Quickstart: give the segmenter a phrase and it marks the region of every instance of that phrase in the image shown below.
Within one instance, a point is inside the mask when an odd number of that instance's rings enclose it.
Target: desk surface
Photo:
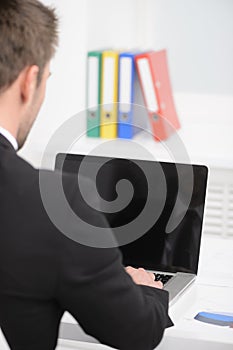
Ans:
[[[233,329],[230,328],[207,324],[194,320],[194,316],[200,311],[219,312],[226,312],[233,313],[233,239],[212,237],[205,235],[202,241],[198,276],[195,282],[180,298],[170,309],[169,313],[175,324],[175,326],[166,330],[164,338],[157,349],[162,350],[168,350],[178,348],[181,350],[197,350],[229,350],[233,348]],[[77,325],[75,320],[66,312],[62,320],[61,333],[65,333],[65,337],[74,334],[79,341],[73,341],[66,339],[59,339],[58,350],[63,350],[74,349],[78,350],[93,349],[111,349],[108,347],[97,344],[93,338],[87,336]],[[1,334],[0,335],[0,346],[1,350],[9,350]]]
[[[202,240],[198,276],[195,282],[179,299],[175,304],[171,306],[169,313],[175,324],[175,326],[166,330],[164,338],[158,348],[160,350],[165,350],[174,349],[174,343],[181,349],[187,349],[192,350],[192,343],[195,350],[219,349],[223,350],[232,349],[233,345],[233,329],[207,324],[194,320],[194,316],[200,311],[227,312],[233,313],[233,239],[226,239],[205,235]],[[63,322],[71,324],[75,322],[68,313],[63,317]],[[94,341],[92,338],[85,336],[83,332],[78,329],[80,340]],[[70,342],[75,350],[77,342]],[[61,344],[65,344],[64,340]]]

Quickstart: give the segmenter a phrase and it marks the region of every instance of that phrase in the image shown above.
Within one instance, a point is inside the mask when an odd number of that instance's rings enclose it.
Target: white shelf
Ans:
[[[175,93],[175,100],[181,124],[181,129],[166,141],[161,143],[154,140],[149,132],[143,132],[136,136],[132,141],[120,139],[111,140],[86,138],[85,133],[86,124],[85,121],[85,112],[77,113],[77,135],[84,135],[68,150],[63,148],[62,143],[58,141],[54,149],[47,154],[49,168],[53,168],[55,156],[59,152],[64,152],[86,154],[93,152],[93,154],[120,157],[125,157],[151,159],[150,153],[156,160],[183,162],[187,162],[187,158],[193,163],[204,164],[212,168],[216,168],[233,169],[233,96],[196,95]],[[35,131],[26,146],[20,153],[25,158],[31,162],[34,166],[39,167],[48,142],[50,138],[45,139],[40,135],[35,135]],[[181,141],[183,145],[180,152],[177,145],[177,140]],[[105,150],[100,152],[100,146]],[[183,153],[187,152],[188,156]]]

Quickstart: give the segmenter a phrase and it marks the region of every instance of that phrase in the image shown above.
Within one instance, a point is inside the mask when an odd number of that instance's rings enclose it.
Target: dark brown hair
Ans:
[[[48,63],[54,54],[58,41],[58,31],[57,33],[58,21],[54,9],[45,6],[40,2],[36,0],[0,0],[0,93],[11,85],[17,78],[22,70],[28,66],[36,65],[40,68],[38,79],[39,84],[46,64]]]

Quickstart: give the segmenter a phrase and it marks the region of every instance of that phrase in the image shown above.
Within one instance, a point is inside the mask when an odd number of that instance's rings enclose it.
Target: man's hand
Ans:
[[[160,289],[164,288],[162,282],[158,281],[158,282],[153,279],[155,279],[155,275],[152,273],[146,271],[145,269],[141,268],[136,269],[130,266],[128,266],[127,268],[126,266],[126,271],[131,277],[135,283],[140,285],[144,285]]]

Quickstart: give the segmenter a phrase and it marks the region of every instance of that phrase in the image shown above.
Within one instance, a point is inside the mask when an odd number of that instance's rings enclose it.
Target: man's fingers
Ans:
[[[163,283],[160,281],[156,281],[154,282],[156,286],[156,288],[161,289],[163,289]]]
[[[152,280],[155,281],[155,274],[151,272],[149,274]]]
[[[138,268],[139,271],[145,272],[147,271],[143,268]]]
[[[125,269],[126,271],[131,277],[136,284],[145,285],[160,289],[164,288],[163,287],[163,283],[160,281],[155,281],[155,277],[154,273],[146,271],[144,268],[139,268],[137,269],[130,266],[127,266]]]
[[[131,274],[135,272],[136,270],[136,269],[130,266],[127,266],[125,269],[127,273]]]

